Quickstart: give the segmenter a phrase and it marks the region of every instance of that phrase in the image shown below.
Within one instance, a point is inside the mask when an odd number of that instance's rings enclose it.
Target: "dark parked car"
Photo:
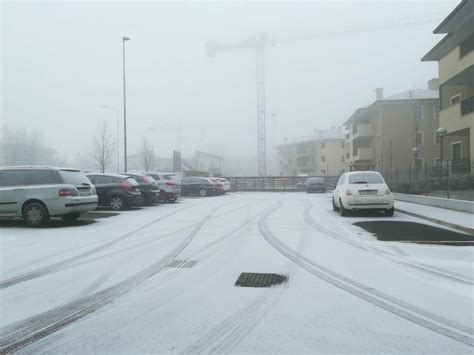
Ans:
[[[134,173],[125,173],[123,174],[133,178],[140,184],[139,188],[142,195],[142,204],[146,204],[150,205],[156,202],[158,202],[159,198],[160,192],[157,182],[150,176],[144,174]]]
[[[141,194],[138,182],[133,178],[125,175],[111,174],[101,174],[88,174],[87,176],[94,185],[99,199],[99,206],[107,206],[114,210],[122,210],[139,204],[141,200]]]
[[[199,177],[185,177],[181,182],[181,190],[183,196],[196,194],[202,196],[202,197],[210,195],[214,195],[218,192],[216,190],[216,186],[209,178]]]
[[[307,182],[307,191],[308,193],[315,192],[326,192],[326,184],[324,178],[309,178]]]

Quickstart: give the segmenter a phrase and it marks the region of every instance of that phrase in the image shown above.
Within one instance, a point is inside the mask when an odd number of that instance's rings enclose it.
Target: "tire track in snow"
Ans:
[[[221,206],[218,206],[211,211],[190,233],[185,240],[163,257],[151,265],[141,271],[119,283],[106,289],[93,294],[55,308],[5,327],[0,330],[0,353],[8,353],[16,351],[57,331],[76,321],[81,319],[101,308],[127,293],[153,276],[162,270],[163,266],[182,252],[191,242],[196,235],[211,216]]]
[[[443,269],[425,265],[426,264],[417,263],[405,260],[399,256],[377,248],[364,246],[360,243],[349,239],[329,229],[318,223],[311,217],[310,212],[314,204],[308,203],[304,213],[304,219],[310,226],[322,233],[338,241],[348,244],[357,248],[384,258],[400,265],[421,271],[441,278],[471,286],[474,285],[474,281],[468,279],[462,275],[448,271]]]
[[[202,202],[187,206],[179,209],[157,218],[109,242],[105,243],[87,251],[51,264],[41,267],[30,272],[26,272],[22,274],[4,279],[5,280],[0,281],[0,289],[5,289],[14,285],[27,281],[41,277],[60,270],[65,266],[84,258],[97,253],[130,237],[141,231],[162,220],[185,210],[202,204],[207,202]]]
[[[276,303],[283,293],[284,289],[277,289],[273,290],[268,290],[258,297],[247,304],[238,311],[216,326],[195,344],[184,351],[183,354],[196,354],[200,353],[213,354],[226,354],[233,350],[259,322],[272,308],[272,306]]]
[[[258,223],[259,232],[270,245],[282,254],[318,278],[330,284],[378,307],[420,326],[469,346],[474,347],[474,328],[449,320],[408,303],[344,276],[331,270],[299,253],[286,245],[273,235],[267,225],[266,220],[272,211],[271,211],[261,217]]]

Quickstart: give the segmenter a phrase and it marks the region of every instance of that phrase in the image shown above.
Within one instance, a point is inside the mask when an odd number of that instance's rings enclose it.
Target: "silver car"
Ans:
[[[76,220],[84,212],[93,210],[97,207],[98,199],[95,188],[81,170],[45,167],[0,167],[0,217],[12,217],[23,218],[28,226],[40,226],[46,223],[50,217],[60,217],[64,220],[69,221]]]

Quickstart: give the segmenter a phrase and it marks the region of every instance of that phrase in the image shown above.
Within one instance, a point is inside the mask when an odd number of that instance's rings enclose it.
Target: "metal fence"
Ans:
[[[397,167],[380,171],[384,177],[390,188],[393,192],[407,193],[467,200],[474,200],[474,164],[468,159],[458,159],[454,160],[444,161],[442,165],[432,166],[425,165],[416,167],[411,165],[406,169],[398,169]]]
[[[309,177],[305,176],[278,176],[276,177],[227,177],[231,185],[232,191],[306,191],[306,183]],[[326,186],[331,189],[335,184],[337,180],[338,176],[320,176],[326,180]]]

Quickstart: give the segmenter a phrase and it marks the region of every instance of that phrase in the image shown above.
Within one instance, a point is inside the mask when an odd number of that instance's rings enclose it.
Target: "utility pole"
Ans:
[[[127,172],[127,134],[126,115],[126,83],[125,56],[125,42],[130,40],[130,38],[128,37],[122,37],[123,61],[123,103],[124,125],[124,172]]]

